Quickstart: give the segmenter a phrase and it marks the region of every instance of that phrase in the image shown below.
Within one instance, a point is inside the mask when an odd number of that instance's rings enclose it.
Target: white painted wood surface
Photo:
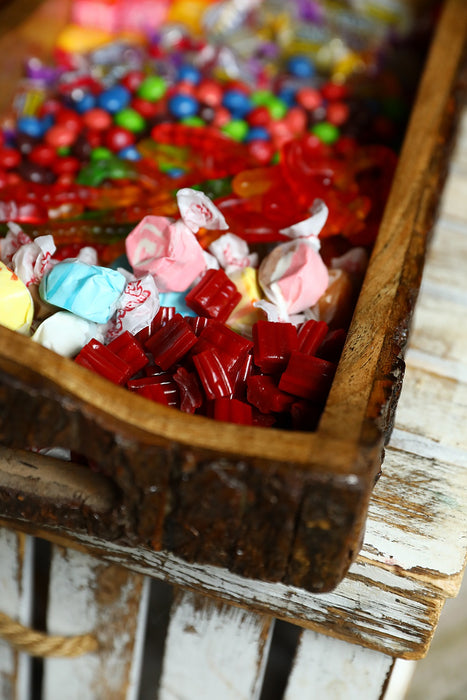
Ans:
[[[32,579],[33,539],[23,534],[0,528],[0,611],[22,624],[27,626],[31,625],[32,609]],[[30,666],[30,659],[26,654],[17,652],[5,642],[0,639],[0,700],[27,700],[29,696],[30,684],[29,680]]]
[[[360,646],[351,644],[310,631],[303,631],[294,663],[283,700],[312,700],[316,699],[329,700],[380,700],[385,685],[388,681],[394,662],[392,657]]]
[[[203,596],[180,592],[174,601],[165,649],[163,670],[158,698],[162,700],[195,700],[202,697],[208,700],[258,700],[261,690],[264,672],[273,629],[273,620],[269,617],[253,614],[236,607],[213,602]]]
[[[147,601],[147,584],[142,577],[115,566],[109,566],[83,553],[54,546],[52,555],[47,618],[47,626],[49,634],[72,635],[91,633],[97,636],[99,647],[97,652],[70,659],[57,658],[44,660],[43,700],[111,700],[134,700],[137,696]]]

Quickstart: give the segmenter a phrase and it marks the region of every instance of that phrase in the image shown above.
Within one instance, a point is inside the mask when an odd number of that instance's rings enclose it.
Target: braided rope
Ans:
[[[74,657],[95,651],[98,646],[96,638],[90,634],[71,636],[71,637],[51,635],[36,631],[17,622],[7,615],[0,612],[0,639],[4,640],[17,650],[28,653],[32,656],[47,657]]]

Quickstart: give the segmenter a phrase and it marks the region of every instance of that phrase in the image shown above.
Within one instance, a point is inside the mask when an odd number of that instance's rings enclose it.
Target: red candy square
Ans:
[[[293,395],[307,399],[319,400],[323,400],[326,396],[332,382],[335,371],[335,365],[325,360],[296,351],[291,354],[289,362],[286,369],[282,375],[279,382],[279,389]]]
[[[266,414],[271,413],[281,413],[287,410],[291,405],[294,399],[290,394],[286,394],[278,388],[271,377],[267,375],[253,375],[247,378],[247,400],[261,412]]]
[[[323,321],[318,321],[310,319],[301,326],[298,332],[298,350],[306,354],[315,355],[327,334],[328,330],[328,325]]]
[[[176,314],[168,322],[146,341],[145,348],[152,353],[155,363],[165,370],[169,368],[179,360],[194,346],[197,341],[197,337],[191,330],[184,318],[180,314]]]
[[[109,343],[106,347],[109,349],[130,365],[132,373],[132,375],[136,373],[148,364],[149,360],[145,353],[141,344],[129,331],[126,331]]]
[[[211,409],[213,418],[220,421],[229,422],[244,425],[251,425],[253,420],[252,415],[252,409],[250,405],[233,398],[225,398],[219,398],[214,401]]]
[[[218,353],[215,349],[208,349],[194,356],[193,361],[204,389],[207,399],[213,399],[220,398],[232,395],[232,387],[230,379],[226,370],[222,363]]]
[[[296,327],[290,323],[273,322],[260,320],[256,322],[253,328],[253,335],[254,347],[253,351],[255,364],[266,374],[273,374],[282,371],[286,366],[292,351],[296,350],[298,344]]]
[[[124,384],[133,373],[131,366],[99,341],[94,338],[84,346],[76,357],[74,361],[111,381],[117,384]]]
[[[216,270],[211,269],[206,271],[199,283],[188,292],[185,298],[185,301],[188,307],[194,310],[197,314],[223,322],[227,320],[233,310],[241,300],[241,295],[234,284],[222,269]]]
[[[127,387],[129,390],[139,394],[149,399],[168,406],[177,407],[179,403],[178,394],[178,389],[177,385],[169,374],[165,373],[161,373],[154,376],[150,376],[132,380],[127,383]]]

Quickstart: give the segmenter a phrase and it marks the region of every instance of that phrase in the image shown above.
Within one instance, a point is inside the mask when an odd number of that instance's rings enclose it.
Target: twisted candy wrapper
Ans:
[[[39,283],[45,274],[53,266],[52,256],[56,249],[52,234],[38,237],[34,240],[21,246],[13,256],[12,260],[13,268],[18,277],[28,286]]]
[[[148,273],[152,275],[157,287],[161,292],[180,291],[185,291],[206,267],[203,251],[195,236],[182,220],[173,223],[167,217],[153,216],[149,215],[143,218],[126,239],[126,250],[128,259],[136,276],[142,276]]]
[[[153,278],[149,273],[139,279],[125,270],[119,268],[119,272],[125,276],[127,284],[119,300],[116,312],[109,325],[106,336],[107,343],[127,331],[135,335],[149,325],[157,313],[160,307],[159,293]]]
[[[0,260],[10,267],[12,267],[12,261],[14,254],[18,251],[21,246],[32,242],[32,239],[25,233],[24,233],[19,225],[13,222],[8,222],[8,228],[9,230],[4,238],[0,238]]]
[[[74,259],[57,263],[43,278],[40,284],[39,291],[43,300],[95,323],[106,323],[115,312],[120,297],[126,285],[126,278],[119,272],[108,268],[85,264],[79,260]]]
[[[240,269],[251,267],[256,267],[258,262],[258,257],[256,253],[250,254],[248,244],[238,236],[230,232],[221,236],[210,244],[209,250],[218,261],[220,265],[225,271],[228,276]]]
[[[297,314],[314,305],[327,288],[329,278],[327,269],[319,253],[320,244],[318,236],[326,221],[328,214],[327,206],[320,200],[315,200],[311,210],[311,217],[280,232],[293,239],[291,242],[278,245],[261,263],[258,274],[259,282],[269,302],[259,301],[256,306],[265,310],[271,320],[290,320],[291,316]]]
[[[212,230],[223,230],[229,228],[223,215],[207,195],[202,192],[188,188],[183,188],[178,190],[176,196],[181,218],[188,227],[195,233],[201,228]]]

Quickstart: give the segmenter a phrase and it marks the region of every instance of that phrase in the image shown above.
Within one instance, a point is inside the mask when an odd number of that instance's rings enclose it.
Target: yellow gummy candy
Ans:
[[[0,324],[10,329],[24,333],[28,332],[33,319],[34,307],[32,298],[25,284],[4,263],[0,262]]]
[[[87,27],[83,27],[74,24],[70,24],[62,31],[57,40],[57,47],[62,50],[70,53],[91,51],[111,41],[113,35],[109,32],[98,28]]]

